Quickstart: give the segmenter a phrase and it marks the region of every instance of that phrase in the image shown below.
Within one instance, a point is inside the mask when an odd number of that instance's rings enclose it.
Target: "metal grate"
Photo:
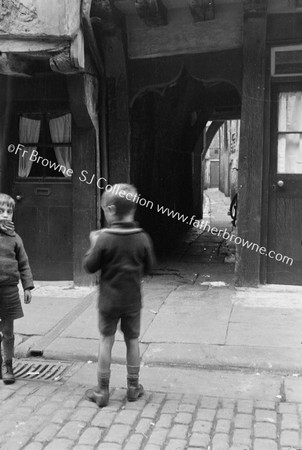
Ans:
[[[40,360],[40,361],[35,360],[34,362],[30,360],[14,360],[14,372],[16,377],[22,379],[33,380],[37,379],[37,380],[60,381],[64,372],[71,367],[71,363]]]

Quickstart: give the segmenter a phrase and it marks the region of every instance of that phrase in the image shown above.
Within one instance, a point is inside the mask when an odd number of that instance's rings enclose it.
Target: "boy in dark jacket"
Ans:
[[[12,220],[15,203],[11,197],[0,192],[0,330],[2,334],[3,362],[0,354],[2,373],[2,379],[5,384],[10,384],[15,382],[15,377],[13,371],[12,362],[14,351],[14,320],[23,317],[23,312],[19,296],[19,292],[17,287],[20,277],[24,291],[24,303],[30,303],[31,299],[31,291],[34,287],[32,274],[29,265],[28,258],[25,251],[22,240],[19,235],[15,233]]]
[[[101,270],[98,301],[100,342],[98,364],[98,388],[86,390],[86,398],[102,407],[107,405],[109,400],[109,388],[111,352],[119,319],[127,348],[127,397],[128,401],[134,401],[144,393],[143,387],[139,382],[140,357],[139,348],[140,321],[142,304],[141,299],[141,281],[144,274],[150,273],[154,263],[153,247],[149,236],[133,221],[136,208],[137,191],[133,186],[126,184],[117,184],[103,194],[101,205],[109,227],[90,233],[91,246],[85,257],[84,266],[88,272],[93,273]]]

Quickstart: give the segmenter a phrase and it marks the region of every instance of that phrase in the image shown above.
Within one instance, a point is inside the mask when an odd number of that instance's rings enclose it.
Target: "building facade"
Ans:
[[[88,245],[88,232],[101,224],[99,200],[105,185],[117,182],[134,182],[142,197],[186,215],[201,217],[203,192],[202,164],[211,142],[223,121],[241,119],[238,171],[238,236],[265,249],[262,253],[237,245],[236,277],[238,285],[255,285],[266,283],[302,284],[301,208],[302,204],[302,4],[300,0],[129,0],[50,0],[3,0],[0,15],[0,146],[1,190],[11,193],[17,201],[16,225],[25,242],[37,279],[72,279],[78,284],[88,283],[80,262]],[[159,249],[163,243],[173,246],[184,225],[159,213],[154,209],[140,208],[138,218],[155,240]],[[283,255],[293,259],[293,265],[281,261]],[[268,256],[268,251],[273,251],[279,260]],[[213,123],[206,129],[208,120]]]

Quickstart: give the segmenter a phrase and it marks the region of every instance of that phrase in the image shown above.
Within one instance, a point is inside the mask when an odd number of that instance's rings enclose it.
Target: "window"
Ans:
[[[272,48],[271,53],[271,74],[273,77],[292,76],[302,75],[302,45],[294,45],[292,46],[285,46]]]
[[[302,91],[295,92],[283,92],[279,94],[278,105],[278,152],[277,173],[285,173],[302,174]]]
[[[67,114],[56,117],[50,117],[46,115],[32,116],[35,118],[24,116],[20,116],[19,127],[19,134],[20,142],[24,147],[25,152],[19,152],[19,163],[18,176],[22,178],[52,178],[57,177],[70,179],[72,173],[71,166],[72,162],[71,145],[71,114]]]

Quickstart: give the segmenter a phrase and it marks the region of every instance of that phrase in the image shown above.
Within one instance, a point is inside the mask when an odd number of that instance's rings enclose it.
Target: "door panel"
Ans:
[[[267,276],[268,283],[302,285],[302,152],[302,85],[279,84],[273,91],[272,106],[273,104],[271,131],[272,130],[270,164],[270,188],[269,224],[268,239],[269,249],[282,256],[292,258],[293,262],[286,259],[278,261],[272,258],[267,258],[268,269]]]
[[[72,261],[72,183],[67,181],[65,182],[60,182],[56,180],[52,182],[18,181],[14,183],[13,192],[15,200],[20,195],[21,199],[16,201],[16,210],[14,218],[17,233],[22,237],[30,262],[33,274],[35,280],[72,280],[73,276]]]

